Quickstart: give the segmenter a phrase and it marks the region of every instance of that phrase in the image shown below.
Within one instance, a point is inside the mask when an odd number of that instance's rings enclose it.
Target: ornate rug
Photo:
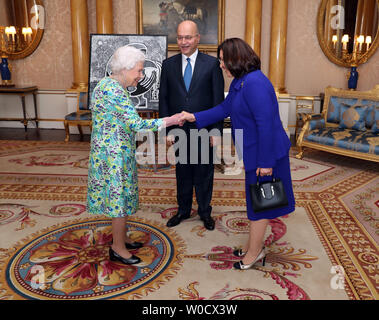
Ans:
[[[110,261],[108,251],[111,235],[111,220],[101,216],[90,216],[85,209],[89,143],[82,142],[0,141],[0,299],[74,299],[221,300],[249,299],[254,300],[367,300],[378,299],[379,267],[378,241],[379,237],[379,170],[377,164],[312,150],[306,151],[303,161],[291,156],[291,167],[297,207],[292,214],[271,221],[265,239],[267,257],[265,266],[258,265],[253,269],[242,271],[233,270],[233,263],[238,260],[231,251],[242,246],[248,235],[248,222],[244,209],[244,173],[237,168],[224,173],[216,171],[212,204],[216,227],[214,231],[207,231],[197,216],[195,200],[191,217],[174,228],[166,228],[166,221],[177,212],[174,167],[160,164],[155,172],[150,166],[139,167],[140,209],[128,222],[128,234],[134,239],[144,243],[143,247],[133,252],[143,260],[138,266],[128,266]]]

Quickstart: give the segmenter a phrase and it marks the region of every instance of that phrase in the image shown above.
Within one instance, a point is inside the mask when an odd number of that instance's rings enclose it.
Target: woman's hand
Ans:
[[[181,116],[179,120],[181,124],[182,125],[183,125],[185,121],[191,122],[195,122],[196,120],[195,116],[191,113],[185,112],[187,111],[182,111],[180,114]]]
[[[182,126],[184,124],[180,122],[181,114],[182,113],[178,113],[172,116],[163,118],[165,125],[165,127],[168,127],[174,125],[178,125]]]
[[[257,168],[256,173],[257,177],[258,175],[263,176],[268,176],[272,175],[272,173],[273,169],[271,168]]]

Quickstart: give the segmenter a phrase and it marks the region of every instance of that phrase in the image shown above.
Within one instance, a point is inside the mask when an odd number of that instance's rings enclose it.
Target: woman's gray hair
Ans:
[[[110,69],[113,75],[119,73],[122,69],[130,70],[134,68],[139,61],[145,61],[145,54],[140,50],[132,46],[127,45],[117,49],[114,53],[109,64]]]

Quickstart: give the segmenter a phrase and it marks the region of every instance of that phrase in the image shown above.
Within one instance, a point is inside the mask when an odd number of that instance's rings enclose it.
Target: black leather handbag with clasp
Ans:
[[[278,208],[283,207],[288,205],[288,200],[284,188],[282,181],[280,179],[272,177],[272,181],[259,182],[259,177],[258,175],[256,184],[250,184],[250,190],[254,212],[261,212]]]

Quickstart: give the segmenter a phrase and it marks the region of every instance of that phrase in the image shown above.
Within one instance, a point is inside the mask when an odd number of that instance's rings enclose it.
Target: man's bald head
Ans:
[[[198,27],[196,23],[194,21],[190,20],[184,20],[178,25],[177,30],[178,35],[180,30],[181,32],[183,29],[187,31],[187,30],[192,32],[195,34],[199,34]]]
[[[192,55],[197,49],[200,39],[198,28],[196,23],[190,20],[185,20],[178,25],[177,30],[177,42],[180,50],[182,54],[186,55],[188,57]]]

